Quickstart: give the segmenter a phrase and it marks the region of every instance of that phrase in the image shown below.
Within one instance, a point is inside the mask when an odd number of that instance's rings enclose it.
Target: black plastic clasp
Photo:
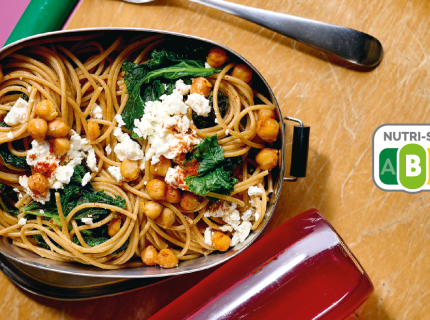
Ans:
[[[290,117],[284,117],[285,120],[293,121],[299,123],[299,126],[294,126],[292,148],[291,159],[290,176],[295,178],[284,177],[284,181],[297,181],[297,178],[302,178],[306,177],[306,173],[307,167],[309,146],[310,126],[304,126],[302,121],[298,119]]]

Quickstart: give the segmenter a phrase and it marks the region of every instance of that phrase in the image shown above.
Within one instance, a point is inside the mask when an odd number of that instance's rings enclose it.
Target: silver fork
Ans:
[[[203,5],[228,13],[252,22],[300,42],[315,48],[335,55],[340,58],[361,66],[368,67],[372,67],[376,65],[381,61],[383,54],[383,49],[381,43],[375,38],[365,33],[345,27],[275,12],[246,6],[220,0],[187,0]],[[140,4],[155,1],[157,0],[125,0],[123,1]]]

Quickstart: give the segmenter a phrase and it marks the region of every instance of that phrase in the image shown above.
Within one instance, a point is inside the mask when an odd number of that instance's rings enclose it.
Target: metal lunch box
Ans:
[[[7,258],[24,266],[46,271],[79,276],[128,279],[133,278],[152,278],[173,276],[195,272],[213,267],[227,261],[240,253],[253,243],[263,230],[273,214],[281,192],[283,181],[295,181],[306,174],[306,166],[308,150],[309,128],[304,126],[300,120],[288,117],[282,118],[281,112],[271,88],[257,69],[249,62],[240,55],[227,47],[213,41],[194,36],[166,31],[137,28],[88,28],[90,29],[67,30],[47,33],[25,38],[0,49],[0,59],[20,48],[22,44],[31,45],[32,42],[44,39],[51,39],[99,34],[103,36],[110,36],[121,35],[128,39],[145,34],[151,35],[158,34],[163,34],[171,36],[189,38],[212,44],[226,50],[233,59],[249,66],[254,72],[252,86],[257,89],[270,100],[276,107],[279,119],[292,120],[301,124],[294,127],[293,146],[291,164],[291,178],[284,178],[285,156],[285,132],[286,126],[284,122],[280,127],[280,136],[275,147],[281,150],[281,160],[280,167],[272,170],[275,190],[270,196],[265,217],[257,230],[251,233],[247,239],[224,253],[214,253],[208,256],[180,262],[178,267],[170,269],[165,269],[158,267],[148,266],[114,270],[103,270],[90,266],[73,263],[59,262],[43,258],[31,252],[12,245],[5,237],[0,243],[0,252]]]

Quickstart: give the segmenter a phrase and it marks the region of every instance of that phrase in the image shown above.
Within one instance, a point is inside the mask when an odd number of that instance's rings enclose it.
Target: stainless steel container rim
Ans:
[[[274,193],[275,197],[271,199],[269,212],[266,216],[259,228],[249,235],[245,242],[241,243],[224,253],[217,253],[191,260],[181,261],[178,267],[170,269],[165,269],[157,267],[141,267],[111,270],[104,270],[89,266],[80,265],[67,262],[58,262],[40,257],[35,254],[24,249],[19,248],[9,243],[5,237],[0,243],[0,253],[4,255],[8,258],[28,266],[52,272],[57,272],[82,276],[112,278],[138,278],[167,277],[190,273],[210,268],[225,262],[234,257],[253,243],[254,240],[259,236],[266,226],[272,215],[279,199],[283,183],[283,179],[285,162],[285,126],[280,124],[281,146],[281,164],[276,182],[276,187]],[[130,32],[144,32],[154,34],[156,33],[188,38],[206,42],[219,47],[233,54],[252,69],[264,85],[270,95],[270,99],[277,109],[279,119],[282,123],[282,117],[280,109],[273,92],[266,80],[252,64],[238,53],[224,45],[211,40],[195,36],[170,31],[141,28],[130,28],[104,27],[102,28],[89,28],[65,30],[50,32],[29,37],[19,40],[0,49],[0,60],[12,52],[14,48],[22,44],[45,38],[51,38],[57,36],[69,36],[87,33]],[[147,268],[146,272],[138,272],[143,268]],[[202,261],[206,261],[206,263],[198,263]]]

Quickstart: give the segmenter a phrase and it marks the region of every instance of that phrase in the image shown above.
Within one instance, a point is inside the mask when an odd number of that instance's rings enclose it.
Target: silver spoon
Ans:
[[[383,49],[381,43],[375,38],[362,32],[345,27],[270,11],[250,7],[220,0],[187,0],[203,5],[234,15],[262,26],[286,36],[297,41],[318,49],[332,54],[350,62],[365,67],[373,67],[379,63],[383,55]],[[146,3],[156,0],[125,0],[126,2],[137,3]]]

